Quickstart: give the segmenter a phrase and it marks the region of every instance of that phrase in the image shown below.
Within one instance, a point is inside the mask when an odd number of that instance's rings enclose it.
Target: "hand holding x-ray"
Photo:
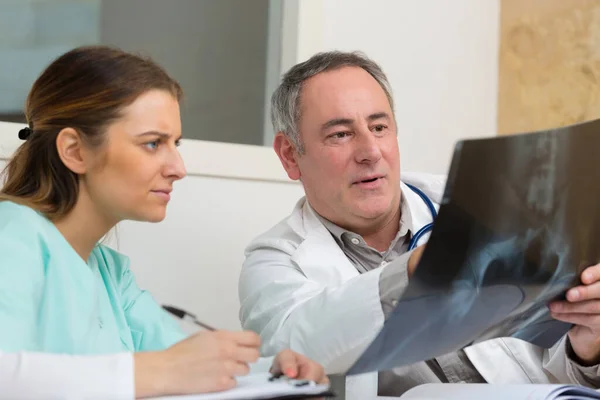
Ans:
[[[550,306],[551,316],[555,319],[576,325],[568,333],[573,351],[582,363],[589,365],[594,365],[600,362],[600,264],[586,268],[581,275],[581,280],[582,284],[569,290],[566,295],[566,300],[553,302]]]
[[[408,261],[407,266],[407,274],[409,278],[412,277],[417,267],[422,255],[425,249],[426,243],[415,248],[412,253]]]

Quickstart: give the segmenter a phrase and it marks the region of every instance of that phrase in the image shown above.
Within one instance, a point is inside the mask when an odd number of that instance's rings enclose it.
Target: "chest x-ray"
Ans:
[[[430,238],[416,271],[392,315],[374,341],[349,371],[349,375],[384,370],[436,357],[488,339],[499,337],[515,337],[545,348],[551,347],[570,329],[571,325],[551,319],[547,306],[550,301],[563,298],[567,289],[578,284],[580,273],[587,267],[600,261],[600,163],[597,156],[600,151],[600,119],[564,128],[521,135],[462,141],[456,146],[441,207]]]

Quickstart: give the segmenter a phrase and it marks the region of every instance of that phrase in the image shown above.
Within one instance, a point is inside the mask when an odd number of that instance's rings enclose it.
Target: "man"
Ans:
[[[307,196],[298,202],[292,214],[249,244],[240,280],[241,321],[244,328],[260,332],[263,341],[262,352],[267,356],[287,346],[323,364],[328,373],[344,373],[374,338],[393,309],[417,264],[423,247],[408,251],[411,238],[432,220],[432,215],[420,192],[439,204],[445,183],[441,177],[402,174],[421,190],[413,189],[400,180],[399,153],[392,95],[386,76],[377,64],[357,53],[328,52],[319,54],[291,68],[272,97],[272,121],[277,132],[274,148],[290,179],[302,181]],[[431,382],[488,382],[493,383],[568,382],[597,387],[600,382],[598,363],[600,353],[600,266],[593,266],[581,274],[584,285],[569,292],[568,301],[552,305],[553,317],[577,325],[549,351],[515,339],[507,338],[488,341],[442,357],[382,373],[348,378],[346,394],[353,399],[372,398],[376,394],[399,395],[416,385]],[[428,238],[424,234],[419,245]]]

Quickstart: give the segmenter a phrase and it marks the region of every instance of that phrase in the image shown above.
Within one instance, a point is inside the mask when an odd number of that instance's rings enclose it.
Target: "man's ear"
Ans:
[[[79,175],[86,174],[88,166],[85,159],[85,151],[82,139],[79,133],[74,128],[63,128],[58,134],[56,140],[56,145],[59,157],[67,168]]]
[[[298,155],[294,145],[288,137],[282,132],[278,132],[274,138],[273,147],[279,158],[290,179],[295,180],[300,179],[301,175],[297,160]]]

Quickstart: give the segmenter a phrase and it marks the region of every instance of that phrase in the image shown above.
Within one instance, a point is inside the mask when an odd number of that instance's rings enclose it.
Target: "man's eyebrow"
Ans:
[[[371,121],[373,121],[379,119],[383,119],[385,118],[390,119],[390,117],[388,113],[384,112],[377,112],[379,113],[375,113],[368,116],[368,120]]]
[[[341,125],[348,125],[353,123],[354,122],[352,119],[344,118],[336,118],[328,121],[323,124],[321,128],[323,130],[325,130],[334,126]]]

